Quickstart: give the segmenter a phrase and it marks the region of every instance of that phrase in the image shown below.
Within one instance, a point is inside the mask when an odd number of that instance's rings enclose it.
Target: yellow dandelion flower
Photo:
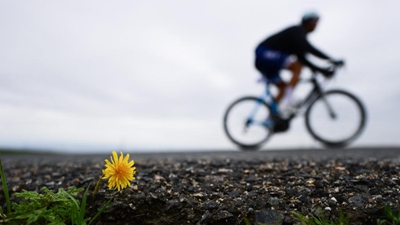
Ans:
[[[106,164],[105,165],[106,169],[102,170],[103,174],[103,179],[108,179],[108,188],[111,189],[116,187],[119,191],[125,188],[130,185],[130,181],[135,180],[134,176],[137,168],[133,167],[134,161],[132,160],[128,162],[130,154],[127,154],[124,158],[122,151],[119,158],[117,154],[114,150],[112,153],[111,162],[107,159],[105,160]]]

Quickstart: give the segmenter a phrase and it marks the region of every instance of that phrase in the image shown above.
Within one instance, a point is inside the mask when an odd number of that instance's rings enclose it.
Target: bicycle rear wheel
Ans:
[[[229,139],[243,150],[256,150],[269,139],[272,134],[272,123],[269,127],[266,121],[270,114],[270,109],[265,102],[261,102],[255,97],[244,97],[237,100],[230,105],[226,111],[224,117],[224,130]]]
[[[365,126],[366,120],[366,115],[364,107],[360,101],[353,95],[345,91],[339,90],[332,90],[326,92],[312,103],[308,108],[305,115],[306,126],[311,135],[317,140],[323,143],[327,147],[343,147],[349,144],[357,138],[362,132]]]

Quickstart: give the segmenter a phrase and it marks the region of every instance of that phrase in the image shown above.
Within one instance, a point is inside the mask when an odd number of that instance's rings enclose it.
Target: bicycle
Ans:
[[[320,82],[317,78],[318,72],[313,71],[311,78],[304,80],[313,84],[313,88],[304,99],[282,113],[270,92],[270,82],[264,78],[266,88],[264,93],[258,97],[249,96],[240,98],[229,105],[224,116],[223,123],[225,132],[229,139],[243,150],[256,150],[269,140],[273,134],[285,132],[289,129],[291,120],[300,114],[305,111],[305,119],[306,127],[311,136],[326,147],[331,148],[345,147],[355,140],[361,134],[365,127],[366,123],[366,111],[360,100],[354,95],[346,91],[337,89],[324,91]],[[332,77],[341,65],[332,65]]]

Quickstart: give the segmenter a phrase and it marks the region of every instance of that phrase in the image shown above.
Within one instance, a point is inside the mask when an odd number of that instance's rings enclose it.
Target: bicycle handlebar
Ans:
[[[321,73],[324,77],[328,78],[332,78],[335,74],[338,68],[343,67],[345,65],[344,61],[340,60],[337,61],[332,61],[330,66],[327,68],[328,74],[325,74],[320,71],[313,71],[313,77],[314,77],[319,73]]]

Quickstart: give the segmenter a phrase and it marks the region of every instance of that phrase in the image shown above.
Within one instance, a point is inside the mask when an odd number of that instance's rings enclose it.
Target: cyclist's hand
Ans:
[[[334,74],[335,71],[334,70],[330,68],[325,68],[327,69],[320,69],[320,73],[326,77],[327,78],[331,78]]]
[[[331,59],[330,62],[336,66],[343,66],[345,64],[344,60],[337,60]]]

